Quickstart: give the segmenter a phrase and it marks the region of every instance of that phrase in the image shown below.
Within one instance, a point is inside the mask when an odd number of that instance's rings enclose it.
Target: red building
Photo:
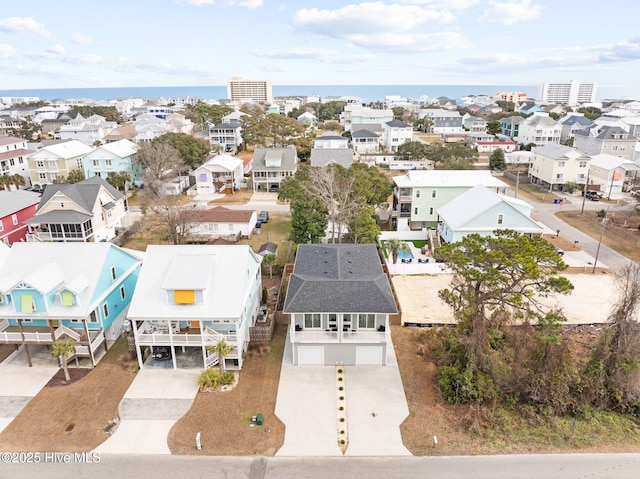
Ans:
[[[12,191],[0,190],[0,242],[10,246],[15,242],[26,241],[27,226],[24,222],[34,216],[40,201],[40,195],[29,191],[22,190]]]

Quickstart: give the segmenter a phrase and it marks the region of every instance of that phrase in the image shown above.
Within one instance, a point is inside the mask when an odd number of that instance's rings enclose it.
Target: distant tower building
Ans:
[[[235,77],[227,82],[227,96],[232,101],[248,101],[273,103],[272,85],[270,81],[256,80],[245,80],[239,77]]]
[[[573,80],[567,83],[543,83],[540,88],[539,100],[551,103],[573,106],[584,103],[591,103],[595,102],[596,94],[596,83],[583,83],[577,80]]]

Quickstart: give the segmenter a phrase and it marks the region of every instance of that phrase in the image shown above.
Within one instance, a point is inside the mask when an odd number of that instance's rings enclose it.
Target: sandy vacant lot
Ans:
[[[568,324],[588,324],[605,322],[617,295],[615,281],[612,274],[598,272],[594,274],[569,274],[565,275],[573,284],[575,288],[570,296],[559,295],[549,298],[545,298],[543,302],[549,306],[560,306],[563,310],[568,319]],[[450,308],[441,301],[438,296],[438,290],[448,287],[452,275],[415,276],[407,275],[395,275],[392,280],[402,314],[402,323],[428,323],[443,324],[454,323]]]

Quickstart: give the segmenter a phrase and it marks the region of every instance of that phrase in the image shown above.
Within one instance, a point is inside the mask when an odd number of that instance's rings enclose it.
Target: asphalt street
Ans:
[[[377,458],[351,457],[326,458],[246,457],[146,456],[100,455],[98,463],[83,463],[81,457],[77,459],[71,454],[68,463],[64,455],[58,456],[58,462],[41,462],[37,464],[0,464],[0,479],[62,478],[141,478],[145,477],[180,478],[269,479],[307,479],[343,477],[347,478],[458,479],[462,478],[479,479],[507,478],[512,479],[546,478],[581,479],[591,478],[636,479],[640,476],[640,454],[592,454],[432,457]]]

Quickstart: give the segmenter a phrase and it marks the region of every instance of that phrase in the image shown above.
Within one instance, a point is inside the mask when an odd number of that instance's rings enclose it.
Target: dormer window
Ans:
[[[74,300],[74,294],[70,291],[63,291],[61,294],[61,301],[64,306],[73,306],[75,301]]]
[[[174,304],[195,304],[195,290],[174,290]]]

